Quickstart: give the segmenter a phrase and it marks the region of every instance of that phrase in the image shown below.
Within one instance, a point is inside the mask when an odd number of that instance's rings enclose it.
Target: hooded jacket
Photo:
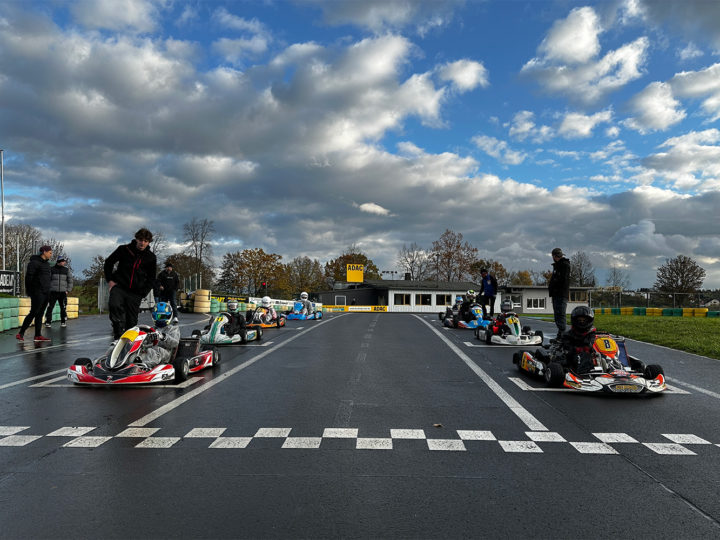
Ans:
[[[25,278],[25,284],[26,292],[29,296],[40,293],[47,294],[50,292],[51,274],[51,268],[47,260],[38,255],[32,255],[27,266]]]
[[[155,254],[148,248],[141,251],[137,249],[135,239],[128,244],[119,246],[104,262],[104,274],[106,281],[113,281],[123,289],[144,298],[152,289],[155,281],[157,260]]]
[[[53,292],[62,292],[67,293],[71,291],[73,287],[73,279],[70,270],[66,267],[57,264],[51,268],[50,291]]]
[[[548,284],[549,295],[552,299],[554,297],[569,298],[570,274],[570,262],[566,257],[562,257],[558,261],[553,263],[553,271]]]

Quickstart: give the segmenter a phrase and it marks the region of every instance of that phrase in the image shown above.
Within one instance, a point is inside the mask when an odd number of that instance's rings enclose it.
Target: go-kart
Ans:
[[[499,344],[516,346],[535,345],[542,345],[544,337],[542,331],[538,330],[534,331],[528,326],[521,326],[519,318],[515,312],[510,311],[501,313],[496,317],[479,326],[475,330],[475,334],[476,338],[488,344]]]
[[[267,316],[267,312],[263,307],[258,307],[254,310],[248,310],[246,314],[246,326],[249,328],[267,328],[284,327],[286,323],[286,315],[275,312],[275,316],[270,320]]]
[[[626,393],[642,394],[647,393],[655,394],[667,390],[663,368],[655,364],[646,365],[640,360],[629,355],[626,350],[624,338],[607,334],[598,333],[589,352],[580,353],[570,360],[563,346],[555,340],[548,346],[537,350],[534,354],[527,351],[518,351],[513,356],[513,361],[520,371],[543,378],[549,386],[564,387],[585,392]]]
[[[228,336],[228,330],[231,314],[223,312],[214,317],[206,327],[202,331],[198,329],[192,331],[192,336],[198,338],[202,344],[215,345],[223,345],[244,344],[251,341],[260,340],[264,331],[260,327],[254,328],[240,328],[238,332],[234,332]]]
[[[304,306],[303,302],[295,302],[292,310],[286,312],[285,317],[286,315],[287,320],[317,320],[322,319],[322,311],[315,311],[311,313],[302,313]]]
[[[459,311],[452,308],[447,308],[445,313],[440,312],[439,316],[443,326],[451,328],[474,329],[488,323],[483,320],[482,308],[479,305],[475,304],[470,307],[471,320],[466,321],[460,316]]]
[[[168,360],[152,367],[145,365],[142,361],[143,355],[148,347],[158,347],[158,335],[154,328],[142,325],[125,331],[115,345],[109,349],[107,353],[94,360],[87,358],[79,358],[67,369],[67,378],[73,383],[83,385],[124,385],[147,384],[173,381],[184,382],[190,374],[220,363],[220,352],[214,347],[207,348],[201,345],[198,338],[181,338],[177,347],[172,351]]]

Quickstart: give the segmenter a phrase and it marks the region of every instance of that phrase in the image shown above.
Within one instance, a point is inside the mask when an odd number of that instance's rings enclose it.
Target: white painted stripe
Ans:
[[[96,429],[96,427],[63,427],[58,429],[47,435],[49,437],[57,436],[58,437],[68,437],[66,436],[76,437],[84,435]]]
[[[64,373],[68,370],[65,368],[59,370],[38,375],[17,381],[11,383],[7,383],[3,385],[0,385],[0,390],[14,386],[23,384],[27,382],[52,376],[60,373]]]
[[[128,428],[121,432],[115,437],[132,438],[145,438],[150,437],[157,432],[161,428]]]
[[[483,370],[478,366],[462,351],[440,332],[427,322],[417,315],[413,315],[420,321],[433,331],[446,345],[474,371],[496,395],[530,430],[537,431],[547,431],[547,428],[528,411],[524,408],[513,398]]]
[[[0,439],[0,446],[24,446],[36,440],[41,438],[43,436],[25,435],[13,435]]]
[[[610,446],[604,443],[586,442],[570,442],[571,445],[577,449],[579,453],[586,454],[617,454],[616,450]]]
[[[678,380],[673,377],[672,382],[691,389],[704,394],[715,398],[720,400],[720,394],[703,388],[699,387],[695,385]]]
[[[662,436],[676,443],[681,444],[699,444],[708,445],[712,443],[704,439],[692,434],[662,434]]]
[[[457,430],[459,437],[463,440],[474,440],[491,441],[495,441],[496,438],[491,431],[464,430]]]
[[[356,449],[383,450],[392,450],[393,446],[392,439],[388,438],[358,438],[356,444]]]
[[[310,332],[331,321],[336,320],[344,315],[332,318],[324,319],[306,330],[298,333],[247,361],[215,378],[203,385],[181,396],[133,422],[128,426],[135,427],[142,427],[153,421],[220,383],[226,380],[238,372],[250,366],[277,350],[298,338]]]
[[[323,434],[323,438],[358,438],[358,428],[325,428]]]
[[[319,448],[322,441],[322,437],[288,437],[283,444],[281,448],[310,449],[315,449]]]
[[[504,441],[500,440],[499,443],[505,452],[520,453],[543,453],[542,449],[533,441]]]
[[[260,428],[253,437],[260,438],[283,438],[288,437],[292,429],[293,428]]]
[[[391,429],[390,431],[392,439],[425,439],[426,437],[424,430],[420,429]]]
[[[252,441],[252,437],[219,437],[208,447],[210,448],[227,449],[246,448],[248,444]]]
[[[30,426],[0,426],[0,436],[13,435],[30,428]]]
[[[466,448],[462,440],[452,439],[428,439],[427,441],[428,449],[432,451],[466,451]]]
[[[151,437],[142,441],[135,446],[135,448],[169,448],[182,439],[178,437]]]
[[[634,438],[624,433],[593,433],[593,435],[601,441],[605,443],[637,443],[638,441]]]
[[[645,446],[650,449],[654,452],[661,455],[696,455],[695,453],[684,447],[678,444],[670,443],[641,443]]]
[[[537,442],[566,442],[566,439],[557,433],[555,432],[526,432],[526,434],[532,441]]]
[[[112,437],[106,436],[82,436],[68,442],[63,445],[63,447],[74,447],[93,448],[98,447],[108,441],[112,439]]]
[[[67,376],[63,374],[63,376],[58,377],[44,381],[43,382],[30,385],[32,387],[39,387],[51,385],[53,383],[67,380]]]
[[[225,432],[227,428],[194,428],[183,437],[188,438],[218,438]]]

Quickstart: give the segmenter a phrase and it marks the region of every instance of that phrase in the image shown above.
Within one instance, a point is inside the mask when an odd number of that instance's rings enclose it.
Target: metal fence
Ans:
[[[588,292],[589,303],[591,308],[611,307],[609,308],[632,307],[676,308],[685,307],[690,308],[701,307],[707,307],[712,310],[720,310],[720,292],[674,293],[651,291],[612,291],[592,290]]]

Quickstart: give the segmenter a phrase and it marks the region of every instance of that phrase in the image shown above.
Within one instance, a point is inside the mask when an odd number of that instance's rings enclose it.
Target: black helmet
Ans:
[[[576,306],[571,313],[571,327],[582,332],[587,332],[592,329],[594,320],[594,313],[592,309],[587,306]]]

